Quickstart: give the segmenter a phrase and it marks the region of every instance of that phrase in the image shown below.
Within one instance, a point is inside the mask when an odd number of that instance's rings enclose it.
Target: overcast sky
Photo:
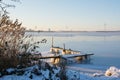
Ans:
[[[21,0],[21,3],[13,3],[17,6],[14,8],[9,9],[9,10],[11,17],[11,18],[15,19],[15,18],[19,19],[19,21],[23,23],[23,27],[24,25],[27,29],[44,30],[48,30],[49,28],[52,30],[83,30],[87,31],[96,30],[120,30],[120,0]]]

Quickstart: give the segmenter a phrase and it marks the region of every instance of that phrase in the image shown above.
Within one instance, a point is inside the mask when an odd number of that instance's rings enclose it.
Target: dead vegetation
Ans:
[[[33,42],[32,44],[32,40],[33,40],[31,36],[25,36],[25,28],[21,26],[22,24],[23,23],[19,23],[18,20],[13,21],[9,19],[9,16],[5,14],[3,14],[0,18],[0,71],[7,68],[13,67],[17,67],[18,65],[26,67],[27,66],[32,65],[29,63],[33,62],[31,60],[31,55],[32,57],[31,53],[35,53],[36,48],[40,48],[39,47],[40,42]]]
[[[23,23],[19,23],[18,20],[17,20],[13,22],[13,21],[8,18],[10,17],[5,14],[3,14],[0,18],[0,66],[1,66],[0,70],[2,70],[2,68],[14,67],[18,65],[19,61],[18,63],[19,58],[18,60],[18,55],[21,54],[20,49],[21,40],[24,36],[25,30],[25,28],[21,27],[21,24]]]

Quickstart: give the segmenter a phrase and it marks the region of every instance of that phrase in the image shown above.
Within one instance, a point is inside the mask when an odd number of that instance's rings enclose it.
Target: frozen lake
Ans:
[[[54,46],[56,46],[63,47],[63,43],[65,43],[65,47],[69,49],[81,51],[85,53],[94,53],[94,57],[93,55],[92,58],[91,64],[99,66],[115,66],[119,68],[120,68],[120,62],[119,64],[120,58],[120,32],[26,32],[27,36],[29,33],[29,35],[33,35],[34,37],[34,41],[40,41],[40,40],[45,38],[46,40],[47,38],[47,43],[43,44],[41,44],[40,49],[41,52],[48,51],[49,51],[49,50],[51,46],[52,40],[52,36],[54,39]]]

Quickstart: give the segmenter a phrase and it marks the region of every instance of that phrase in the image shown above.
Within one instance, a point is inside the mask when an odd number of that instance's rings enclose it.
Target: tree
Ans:
[[[9,4],[4,2],[4,0],[0,0],[0,15],[8,13],[6,10],[8,7],[15,7],[15,5]],[[20,0],[10,0],[8,1],[16,2],[20,2]]]

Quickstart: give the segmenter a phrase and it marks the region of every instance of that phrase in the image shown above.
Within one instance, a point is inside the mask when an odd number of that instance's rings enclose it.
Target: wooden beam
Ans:
[[[56,58],[60,58],[64,59],[77,57],[81,57],[95,55],[93,54],[85,54],[81,55],[82,54],[78,55],[70,55],[69,57],[69,55],[65,57],[64,55],[52,56],[47,56],[37,57],[31,58],[35,60],[39,59],[43,59]]]
[[[66,56],[66,58],[70,58],[79,57],[90,56],[95,54],[86,54],[80,55],[82,54],[78,55],[74,55]],[[63,57],[64,57],[64,56],[63,55]]]

